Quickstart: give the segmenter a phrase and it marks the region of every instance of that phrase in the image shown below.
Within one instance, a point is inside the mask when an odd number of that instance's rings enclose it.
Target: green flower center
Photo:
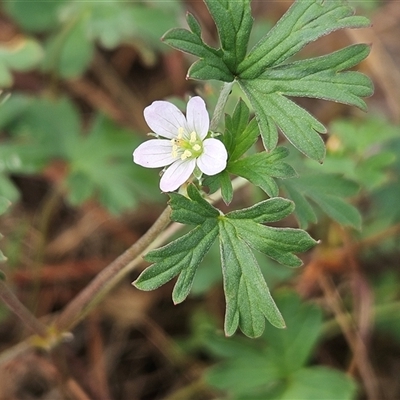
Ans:
[[[178,158],[178,157],[182,160],[197,158],[203,153],[203,145],[202,140],[198,138],[196,132],[191,132],[189,140],[183,137],[184,130],[182,126],[179,129],[177,138],[171,139],[172,145],[172,158]]]

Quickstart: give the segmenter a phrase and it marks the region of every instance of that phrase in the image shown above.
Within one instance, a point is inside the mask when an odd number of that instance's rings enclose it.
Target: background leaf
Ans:
[[[232,398],[243,400],[283,399],[287,400],[295,398],[300,400],[313,399],[354,399],[356,384],[343,373],[332,369],[320,366],[308,366],[310,356],[317,342],[322,326],[322,314],[320,309],[313,305],[302,303],[295,293],[281,292],[276,295],[277,303],[287,323],[287,329],[278,330],[268,325],[263,335],[257,342],[241,340],[237,338],[228,340],[218,335],[210,328],[200,335],[203,344],[213,355],[223,359],[222,362],[210,368],[206,375],[206,379],[209,384],[225,392]]]
[[[10,87],[13,83],[12,72],[13,70],[18,71],[27,71],[38,65],[43,56],[43,51],[38,42],[33,39],[27,38],[19,38],[5,45],[0,45],[0,88]]]
[[[280,182],[283,188],[296,205],[295,213],[302,228],[305,230],[309,223],[316,223],[316,215],[307,199],[311,199],[316,204],[330,217],[343,225],[353,227],[357,229],[361,229],[361,216],[358,210],[354,206],[347,202],[343,198],[353,196],[358,192],[359,187],[356,183],[334,174],[309,174],[296,178],[288,179]]]

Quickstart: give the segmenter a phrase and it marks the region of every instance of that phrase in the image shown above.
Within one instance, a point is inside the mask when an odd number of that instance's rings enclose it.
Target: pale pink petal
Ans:
[[[138,146],[133,153],[133,160],[135,163],[144,167],[151,168],[163,167],[170,164],[174,162],[175,159],[172,156],[172,145],[171,141],[167,140],[157,139],[153,139],[145,142]]]
[[[156,101],[144,109],[144,117],[148,125],[152,130],[155,133],[163,137],[171,139],[177,137],[179,128],[183,127],[186,131],[187,125],[185,117],[181,111],[176,106],[169,102],[163,101]]]
[[[185,160],[179,160],[175,162],[169,167],[166,170],[162,176],[160,182],[160,189],[164,192],[169,192],[173,191],[177,189],[184,183],[188,180],[194,170],[196,163],[196,159],[187,159]]]
[[[195,96],[190,99],[187,105],[187,111],[186,115],[187,123],[189,134],[193,131],[195,131],[202,141],[206,136],[208,132],[209,128],[210,119],[207,111],[205,103],[201,97]]]
[[[202,172],[207,175],[211,176],[223,171],[226,167],[228,154],[222,142],[218,140],[213,138],[208,138],[203,143],[203,152],[197,160],[197,165]]]

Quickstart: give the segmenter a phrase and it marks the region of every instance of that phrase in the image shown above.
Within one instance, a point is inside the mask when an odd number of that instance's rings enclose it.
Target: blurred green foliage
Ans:
[[[21,2],[17,0],[11,0],[4,3],[4,10],[28,33],[38,33],[46,35],[42,45],[44,49],[44,56],[42,60],[42,71],[52,72],[64,78],[70,78],[80,76],[89,67],[95,52],[96,44],[106,49],[113,49],[122,44],[127,44],[134,47],[148,64],[154,63],[156,57],[155,52],[162,49],[159,39],[165,31],[177,24],[177,12],[180,2],[174,1],[148,4],[141,2],[121,2],[113,0],[105,2],[64,0],[56,1],[35,1]],[[11,68],[19,69],[32,67],[32,55],[27,53],[39,50],[29,48],[18,58],[19,64],[10,55],[6,60]],[[4,74],[1,67],[2,55],[0,51],[0,87]],[[22,59],[27,63],[27,59],[31,59],[30,64],[23,64]]]
[[[97,197],[102,204],[111,212],[117,214],[135,206],[138,200],[151,199],[155,201],[160,197],[156,181],[157,176],[154,172],[137,167],[131,162],[130,152],[140,141],[139,137],[132,132],[117,125],[102,115],[96,115],[87,132],[82,132],[82,123],[78,111],[70,100],[66,98],[54,100],[23,95],[14,95],[4,104],[0,121],[0,128],[8,133],[9,139],[3,142],[0,148],[0,158],[2,162],[0,172],[24,174],[39,173],[53,161],[62,160],[67,166],[65,181],[61,183],[67,191],[67,197],[71,204],[78,205],[91,198]],[[16,199],[16,192],[14,186],[4,175],[0,175],[9,198]]]
[[[161,197],[155,185],[157,174],[137,167],[131,161],[130,154],[140,141],[137,134],[119,126],[101,115],[93,116],[89,129],[83,129],[80,113],[70,99],[64,97],[56,98],[42,94],[29,96],[15,91],[0,111],[0,128],[6,135],[0,149],[0,179],[1,193],[13,202],[19,198],[18,190],[9,178],[9,174],[31,174],[40,173],[58,159],[67,164],[67,172],[63,184],[67,192],[67,197],[71,204],[78,205],[91,198],[97,198],[111,212],[117,214],[134,207],[138,200],[151,199],[156,202]],[[160,2],[156,4],[144,2],[84,2],[71,0],[49,1],[31,1],[23,2],[11,0],[1,5],[3,9],[28,36],[22,36],[0,47],[0,87],[9,87],[13,84],[12,71],[26,71],[35,68],[61,78],[79,77],[86,71],[92,61],[97,45],[108,50],[124,44],[134,47],[145,63],[154,63],[157,52],[168,48],[162,45],[159,39],[164,32],[176,24],[180,9],[180,1]]]
[[[227,398],[238,400],[295,399],[319,400],[324,399],[353,399],[357,388],[355,382],[343,373],[331,368],[314,365],[311,361],[311,357],[318,343],[322,326],[322,312],[318,307],[302,302],[293,292],[281,291],[276,293],[276,302],[284,317],[287,324],[287,329],[283,330],[274,329],[271,325],[267,325],[262,337],[255,341],[251,341],[242,337],[227,339],[217,332],[214,324],[209,317],[202,313],[196,314],[193,319],[193,334],[190,340],[184,343],[183,346],[188,352],[205,351],[214,361],[221,360],[206,372],[205,378],[208,384],[227,394]]]
[[[18,38],[10,43],[4,44],[0,44],[0,88],[7,88],[11,86],[13,82],[12,73],[11,71],[18,71],[23,72],[29,70],[38,65],[43,57],[43,51],[40,45],[36,40],[29,38]]]

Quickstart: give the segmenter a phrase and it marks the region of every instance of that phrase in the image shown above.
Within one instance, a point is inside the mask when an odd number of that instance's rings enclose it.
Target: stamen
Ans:
[[[195,144],[192,148],[193,150],[197,152],[201,150],[201,146],[199,144]]]
[[[192,156],[192,152],[189,150],[185,150],[181,156],[181,160],[185,160],[190,157]]]
[[[177,152],[178,148],[178,146],[177,146],[174,144],[173,143],[172,150],[172,156],[173,158],[177,158],[178,156]]]
[[[178,156],[177,152],[178,148],[177,143],[176,145],[176,140],[174,137],[172,140],[171,138],[172,147],[172,151],[171,153],[173,158],[177,158]]]
[[[190,143],[194,143],[196,141],[197,137],[196,133],[193,131],[192,131],[190,135]]]
[[[179,139],[182,139],[183,137],[184,129],[183,127],[179,127],[178,130],[178,134],[177,138]]]

